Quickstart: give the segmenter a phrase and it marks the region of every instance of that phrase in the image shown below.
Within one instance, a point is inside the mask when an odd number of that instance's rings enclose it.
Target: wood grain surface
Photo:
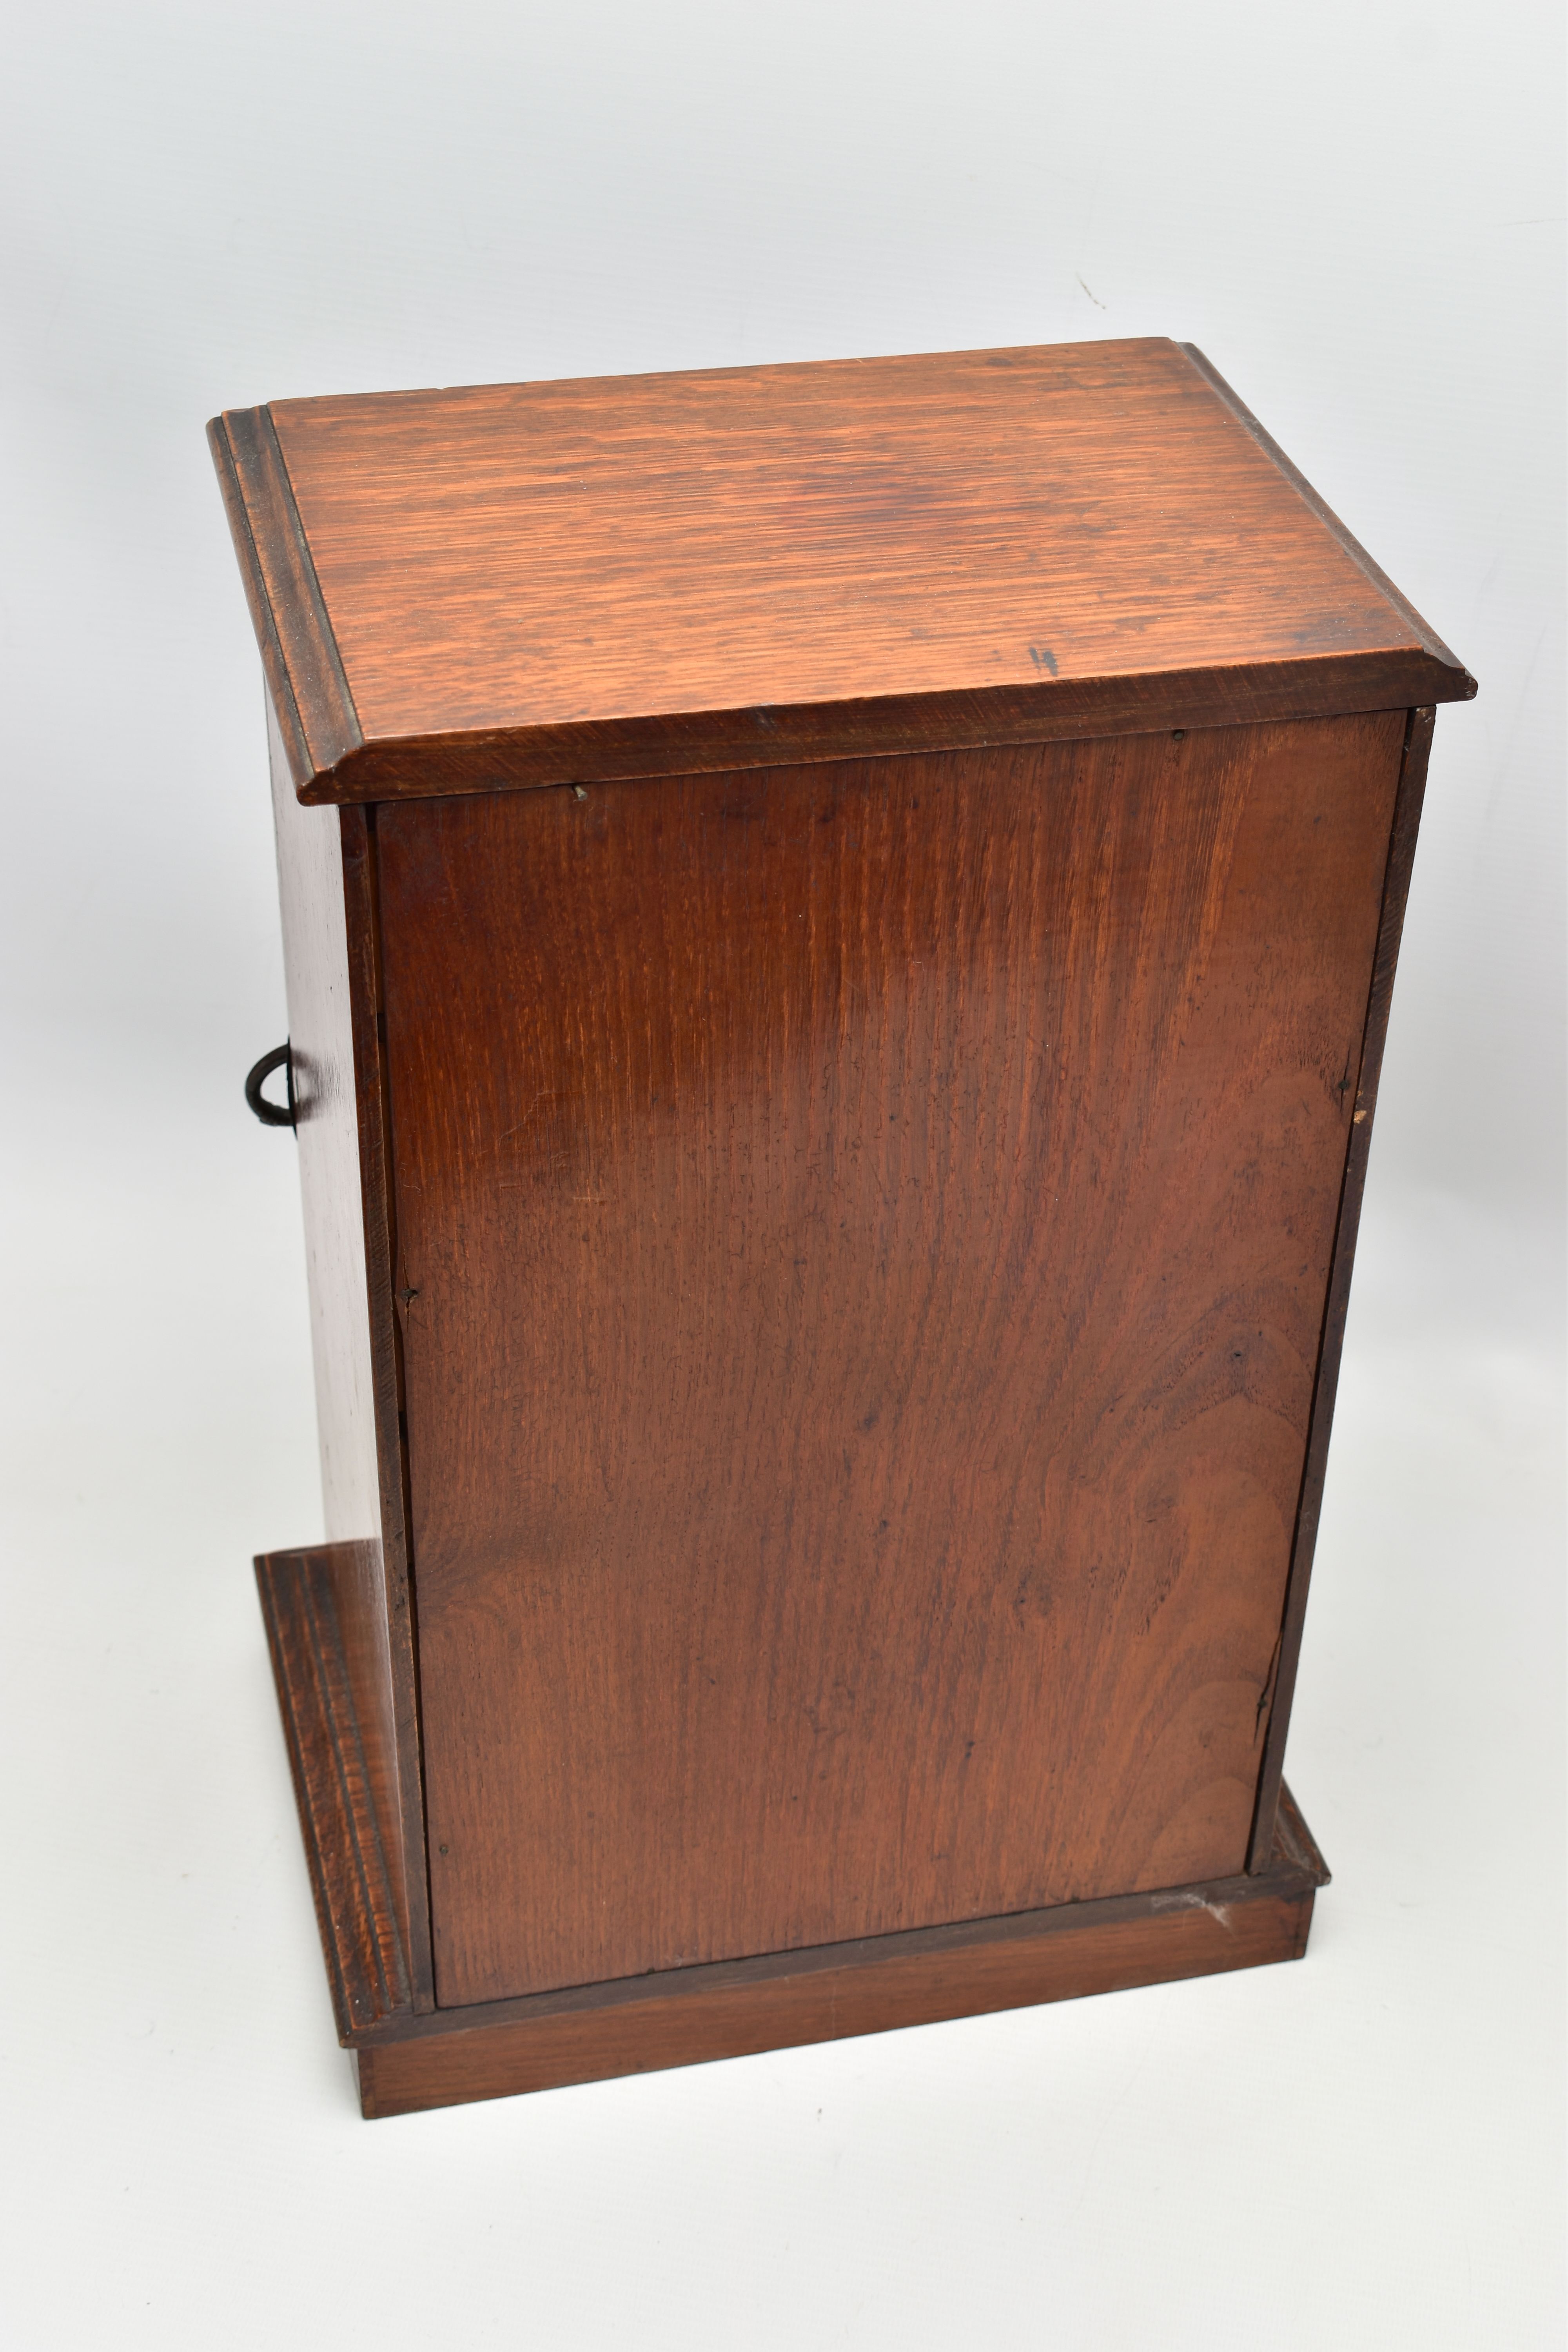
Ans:
[[[1410,712],[1396,800],[1364,1033],[1358,1059],[1352,1127],[1336,1232],[1275,1688],[1272,1695],[1251,1848],[1252,1865],[1259,1867],[1274,1850],[1275,1819],[1322,1499],[1358,1234],[1387,1027],[1434,730],[1435,712],[1429,707]]]
[[[208,424],[208,437],[242,573],[268,686],[270,718],[278,729],[293,777],[330,771],[363,740],[289,477],[268,410],[233,412]]]
[[[1227,1875],[1243,1868],[1256,1800],[1405,730],[1404,713],[1321,722],[406,804],[377,812],[384,972],[438,2000],[446,2005]]]
[[[341,1546],[263,1556],[255,1565],[340,2041],[358,2053],[364,2113],[374,2116],[673,2065],[1303,1956],[1315,1892],[1330,1874],[1288,1788],[1280,1787],[1274,1846],[1258,1871],[1244,1876],[710,1966],[660,1972],[435,2013],[413,2006],[353,1699],[338,1634],[334,1594],[344,1580]]]
[[[1302,1957],[1316,1891],[1329,1874],[1287,1788],[1281,1790],[1275,1848],[1258,1874],[1028,1914],[594,1985],[450,2012],[420,2013],[412,2005],[381,1838],[338,1633],[333,1594],[343,1580],[338,1546],[262,1557],[255,1565],[339,2036],[356,2052],[363,2113],[377,2116],[1108,1990]]]
[[[1286,1865],[1264,1874],[910,1936],[894,1936],[799,1957],[688,1971],[686,1981],[651,1979],[536,2001],[531,2014],[475,2012],[456,2029],[355,2042],[362,2113],[373,2118],[1034,2005],[1303,1958],[1315,1902],[1312,1878]]]
[[[312,1889],[339,2032],[343,2039],[391,2015],[410,2013],[411,1990],[392,1874],[396,1853],[385,1835],[374,1760],[362,1736],[355,1693],[341,1634],[335,1594],[356,1590],[360,1573],[354,1546],[328,1546],[262,1556],[255,1565]]]
[[[427,1897],[414,1654],[404,1523],[404,1466],[392,1292],[392,1247],[380,1059],[373,852],[366,811],[301,807],[293,793],[279,722],[269,702],[268,721],[286,986],[296,1112],[326,1541],[322,1550],[402,1935],[417,2000],[431,2000]]]
[[[606,776],[693,772],[877,751],[1410,706],[1472,694],[1474,682],[1304,484],[1200,356],[1162,339],[272,404],[218,420],[213,430],[265,657],[294,681],[293,776],[307,798],[375,799]]]

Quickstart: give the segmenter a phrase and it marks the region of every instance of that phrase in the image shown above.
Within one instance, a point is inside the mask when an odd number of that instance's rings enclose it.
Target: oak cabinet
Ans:
[[[306,1209],[328,1541],[258,1565],[339,2026],[375,2115],[1300,1955],[1323,1865],[1279,1779],[1380,1056],[1434,711],[1474,685],[1194,351],[1147,341],[274,404],[210,428],[268,677],[294,1107]]]

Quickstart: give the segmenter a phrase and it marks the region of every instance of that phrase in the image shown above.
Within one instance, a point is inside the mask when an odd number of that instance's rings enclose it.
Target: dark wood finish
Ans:
[[[378,1024],[373,834],[365,811],[301,807],[293,793],[278,721],[268,711],[286,980],[310,1294],[325,1521],[338,1622],[379,1817],[393,1893],[417,2001],[430,2005],[432,1987],[414,1654],[403,1509],[403,1453],[391,1285],[393,1263]]]
[[[330,772],[363,740],[285,466],[268,409],[231,413],[208,424],[208,436],[243,575],[268,688],[270,703],[292,775]]]
[[[1474,682],[1304,484],[1198,353],[1155,340],[299,402],[225,415],[213,428],[260,640],[281,709],[295,781],[306,799],[373,800],[596,778],[721,771],[855,755],[1400,708],[1468,696]]]
[[[1256,1875],[1288,1867],[1301,1871],[1319,1887],[1329,1885],[1331,1874],[1305,1822],[1288,1785],[1281,1780],[1276,1793],[1274,1842],[1268,1856],[1249,1864],[1249,1873]]]
[[[1377,1092],[1435,722],[1435,711],[1427,707],[1409,714],[1388,856],[1365,1026],[1358,1060],[1353,1114],[1338,1217],[1279,1652],[1264,1753],[1250,1856],[1254,1868],[1273,1851],[1274,1825],[1322,1496]]]
[[[1330,1875],[1287,1790],[1281,1790],[1275,1845],[1258,1874],[728,1963],[659,1972],[432,2014],[414,2011],[332,1596],[351,1567],[330,1547],[260,1558],[256,1567],[340,2040],[355,2053],[366,2116],[513,2094],[1298,1958],[1305,1951],[1315,1892]]]
[[[345,807],[341,813],[345,904],[349,914],[350,971],[363,1209],[366,1241],[368,1330],[394,1713],[395,1717],[407,1902],[408,1948],[416,2010],[431,2008],[435,2000],[418,1698],[416,1595],[409,1560],[406,1449],[405,1438],[401,1345],[393,1297],[396,1247],[383,1000],[374,812]]]
[[[1167,674],[1155,685],[1142,678],[1068,682],[1050,693],[1026,688],[968,695],[706,715],[699,725],[662,719],[377,748],[363,767],[346,762],[325,780],[300,787],[304,801],[401,800],[471,793],[763,769],[784,764],[1013,744],[1021,745],[1404,709],[1412,691],[1457,694],[1423,655],[1415,676],[1406,656],[1250,667],[1237,671]]]
[[[789,1978],[862,1965],[869,1959],[943,1955],[1044,1935],[1061,1927],[1161,1917],[1173,1910],[1206,1907],[1216,1913],[1248,1893],[1309,1893],[1330,1884],[1331,1873],[1286,1784],[1279,1791],[1274,1848],[1258,1872],[1197,1884],[985,1919],[761,1956],[744,1960],[689,1967],[421,2014],[385,2018],[342,2037],[344,2047],[360,2048],[608,2011],[647,1998],[700,1997],[708,1991],[745,1984],[760,1987]]]
[[[1351,533],[1200,350],[1191,343],[1179,346],[1291,488],[1337,540],[1342,551],[1373,584],[1376,591],[1405,621],[1412,637],[1441,666],[1458,674],[1453,699],[1473,698],[1477,685],[1419,613]]]
[[[437,1999],[442,2005],[1237,1873],[1250,1835],[1405,722],[1392,714],[1287,726],[526,795],[469,797],[383,809],[378,829]]]
[[[644,1979],[577,1994],[540,1995],[527,2015],[510,2014],[407,2038],[361,2040],[355,2048],[363,2114],[370,2118],[869,2033],[1302,1958],[1306,1948],[1318,1876],[1283,1856],[1268,1873],[1135,1896],[1064,1906],[1056,1911],[871,1939],[849,1946],[682,1972],[682,1979]]]
[[[365,2112],[384,2114],[1300,1955],[1324,1869],[1280,1780],[1388,1006],[1435,705],[1475,685],[1200,354],[1155,341],[289,404],[220,418],[210,432],[266,668],[329,1541],[257,1564],[341,2035],[359,2053]]]
[[[392,2014],[410,2011],[411,1993],[375,1781],[361,1731],[353,1682],[340,1632],[335,1591],[358,1583],[357,1547],[340,1546],[262,1556],[255,1565],[339,2034],[345,2037]]]

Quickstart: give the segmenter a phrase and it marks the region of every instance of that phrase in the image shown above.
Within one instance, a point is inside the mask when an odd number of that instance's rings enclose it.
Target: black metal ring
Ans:
[[[245,1095],[247,1105],[260,1122],[268,1127],[296,1127],[296,1112],[290,1050],[287,1042],[261,1057],[247,1074],[245,1082]],[[263,1081],[279,1067],[285,1069],[287,1087],[287,1107],[279,1106],[268,1100],[261,1092]]]

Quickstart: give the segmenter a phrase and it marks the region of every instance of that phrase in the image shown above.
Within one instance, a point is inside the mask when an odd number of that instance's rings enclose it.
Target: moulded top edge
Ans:
[[[226,415],[209,427],[268,675],[296,782],[309,799],[364,799],[617,773],[658,773],[1167,723],[1210,723],[1468,698],[1475,682],[1311,490],[1202,357],[1188,347],[1153,340],[294,402]]]

